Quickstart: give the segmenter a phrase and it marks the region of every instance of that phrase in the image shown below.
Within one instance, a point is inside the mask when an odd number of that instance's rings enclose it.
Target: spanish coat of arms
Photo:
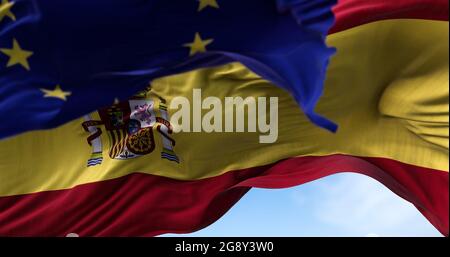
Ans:
[[[101,165],[103,158],[103,145],[101,139],[103,131],[102,126],[107,133],[109,142],[109,152],[108,154],[111,159],[124,160],[135,158],[152,153],[155,150],[154,127],[160,136],[162,136],[163,148],[161,152],[161,158],[179,163],[179,159],[173,149],[175,145],[175,141],[170,135],[172,132],[172,127],[169,120],[166,103],[165,99],[153,93],[150,87],[149,88],[137,94],[127,101],[117,103],[110,107],[98,110],[100,120],[93,120],[89,114],[84,117],[85,120],[82,125],[86,132],[91,133],[87,140],[92,147],[92,153],[91,157],[88,161],[87,166],[92,166]]]

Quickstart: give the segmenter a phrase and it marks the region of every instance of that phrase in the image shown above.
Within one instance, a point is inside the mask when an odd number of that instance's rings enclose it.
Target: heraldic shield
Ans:
[[[103,146],[101,140],[101,136],[103,132],[102,127],[106,130],[108,136],[109,146],[108,154],[111,159],[124,160],[135,158],[152,153],[155,149],[155,141],[153,128],[155,128],[162,137],[163,143],[163,149],[160,157],[171,161],[180,162],[174,151],[175,141],[170,135],[173,131],[169,121],[165,99],[151,92],[151,87],[134,96],[127,101],[117,103],[112,106],[98,110],[100,120],[92,120],[90,114],[84,117],[83,127],[90,135],[87,140],[92,147],[92,154],[88,162],[87,166],[101,165],[103,158]],[[157,110],[159,114],[157,117]]]

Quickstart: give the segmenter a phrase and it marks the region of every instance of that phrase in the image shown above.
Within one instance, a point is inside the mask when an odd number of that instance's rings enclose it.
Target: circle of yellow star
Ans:
[[[199,1],[199,5],[198,12],[202,11],[205,8],[209,6],[210,7],[217,8],[218,10],[219,6],[219,4],[218,6],[217,0],[197,0]]]
[[[50,90],[42,88],[40,90],[44,93],[44,97],[52,97],[60,99],[64,101],[66,101],[68,96],[70,96],[72,93],[69,91],[63,91],[60,86],[61,85],[56,85],[55,89],[54,90]]]
[[[215,40],[211,39],[203,40],[202,39],[199,33],[196,33],[194,39],[195,40],[191,43],[189,43],[182,45],[185,47],[189,47],[190,49],[190,56],[192,56],[198,53],[201,53],[206,52],[206,46],[210,44]]]
[[[0,5],[0,23],[5,17],[5,16],[9,17],[11,20],[15,21],[16,19],[15,15],[11,12],[11,9],[14,4],[14,2],[10,2],[7,0],[2,0],[2,2]]]
[[[30,67],[27,60],[33,53],[33,52],[25,50],[22,49],[16,39],[13,39],[13,46],[11,49],[1,48],[0,51],[6,55],[9,56],[9,60],[6,66],[9,67],[18,64],[22,65],[26,70],[30,70]]]

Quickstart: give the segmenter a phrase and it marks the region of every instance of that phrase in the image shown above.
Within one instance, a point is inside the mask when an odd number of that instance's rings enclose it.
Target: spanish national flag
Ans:
[[[379,181],[398,195],[414,204],[441,233],[449,236],[449,57],[448,0],[404,0],[388,1],[341,0],[334,9],[336,22],[327,39],[328,44],[336,48],[338,53],[330,60],[324,92],[316,111],[339,124],[339,129],[335,134],[313,125],[299,108],[290,94],[262,79],[238,63],[198,70],[154,80],[148,88],[129,99],[91,113],[55,129],[31,132],[0,141],[0,236],[64,236],[73,233],[83,236],[152,236],[164,233],[188,233],[202,228],[217,220],[252,187],[281,188],[294,186],[340,172],[355,172],[367,175]],[[194,89],[201,89],[202,97],[278,97],[278,140],[271,144],[259,144],[259,134],[250,132],[238,133],[174,133],[173,125],[168,122],[175,112],[168,105],[175,97],[183,96],[192,101]],[[131,135],[121,124],[132,115],[145,115],[139,112],[143,105],[151,114],[152,124],[145,128],[130,127],[137,130]]]

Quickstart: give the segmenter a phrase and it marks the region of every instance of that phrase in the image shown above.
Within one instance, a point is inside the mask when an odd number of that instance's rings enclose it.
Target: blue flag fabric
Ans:
[[[214,66],[236,61],[241,62],[258,75],[289,91],[312,122],[322,127],[333,131],[337,128],[334,123],[314,113],[314,108],[321,94],[328,60],[335,50],[326,46],[324,39],[334,20],[331,8],[336,0],[119,0],[0,0],[0,139],[30,130],[52,128],[102,107],[111,105],[115,99],[125,99],[146,87],[155,78],[205,67]]]

